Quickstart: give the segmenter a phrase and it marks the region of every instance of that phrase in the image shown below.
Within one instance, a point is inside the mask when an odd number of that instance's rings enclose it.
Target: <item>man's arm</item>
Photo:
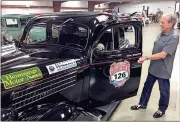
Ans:
[[[157,60],[166,58],[166,57],[168,53],[167,53],[164,51],[162,51],[162,52],[154,54],[148,57],[149,60]]]
[[[138,63],[142,63],[146,60],[155,60],[164,59],[167,55],[167,53],[163,51],[162,52],[154,54],[150,56],[145,56],[147,57],[144,56],[140,58],[139,57]]]
[[[179,36],[175,37],[173,37],[172,40],[169,41],[163,49],[162,52],[154,54],[150,56],[146,57],[141,57],[138,61],[139,63],[143,63],[144,61],[148,59],[149,60],[157,60],[166,58],[166,57],[168,54],[171,55],[174,53],[177,48],[179,41]]]

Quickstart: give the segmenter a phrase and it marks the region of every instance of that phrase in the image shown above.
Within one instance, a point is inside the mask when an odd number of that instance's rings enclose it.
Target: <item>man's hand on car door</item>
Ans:
[[[141,64],[146,60],[146,57],[140,57],[138,61],[138,63],[142,63]]]

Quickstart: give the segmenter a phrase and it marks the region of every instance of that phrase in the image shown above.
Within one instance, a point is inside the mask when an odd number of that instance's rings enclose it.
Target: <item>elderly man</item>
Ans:
[[[154,84],[156,80],[158,80],[160,92],[159,108],[158,109],[154,114],[153,116],[154,118],[158,118],[165,114],[166,109],[168,108],[170,93],[170,84],[169,80],[171,76],[173,65],[175,55],[176,51],[179,41],[179,36],[175,30],[174,31],[174,27],[177,21],[177,19],[176,15],[172,14],[167,14],[169,15],[163,15],[160,22],[161,31],[162,31],[154,43],[154,47],[152,53],[152,55],[148,56],[144,56],[139,59],[137,63],[142,63],[146,60],[151,60],[151,63],[150,63],[148,75],[145,84],[144,82],[144,87],[142,91],[141,97],[138,105],[135,105],[130,108],[133,110],[146,109],[151,93]]]

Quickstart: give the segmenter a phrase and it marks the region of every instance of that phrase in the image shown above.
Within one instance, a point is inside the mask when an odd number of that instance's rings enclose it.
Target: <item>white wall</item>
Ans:
[[[109,8],[109,5],[107,4],[102,4],[98,5],[95,5],[95,8]]]
[[[2,5],[29,5],[42,6],[53,6],[53,5],[52,1],[2,1]]]
[[[174,13],[175,9],[175,1],[155,1],[151,2],[137,3],[131,3],[118,6],[117,6],[114,8],[117,12],[119,7],[119,12],[122,13],[132,13],[137,11],[138,12],[142,12],[143,8],[144,5],[147,9],[147,6],[149,6],[149,13],[154,13],[158,10],[156,9],[159,8],[165,13]]]
[[[95,10],[93,11],[103,11],[103,9],[105,9],[109,8],[109,5],[107,4],[101,4],[99,5],[95,5]]]
[[[88,9],[61,9],[61,12],[66,11],[88,11]]]
[[[7,14],[22,14],[37,13],[49,13],[53,12],[53,8],[28,8],[28,5],[29,6],[53,6],[53,5],[52,1],[25,1],[27,2],[21,1],[2,1],[2,5],[25,5],[27,6],[27,8],[2,8],[2,15]]]
[[[65,2],[61,4],[61,11],[88,11],[88,1],[67,1],[69,2]],[[100,4],[100,7],[99,5],[95,5],[95,11],[99,11],[104,8],[108,8],[109,7],[108,4]],[[72,8],[73,9],[70,8],[71,6]]]
[[[23,1],[2,1],[2,5],[24,5],[25,7],[25,4],[27,8],[6,8],[2,8],[2,15],[7,14],[21,14],[38,13],[49,13],[53,12],[53,8],[28,8],[30,6],[51,6],[51,7],[53,6],[53,2],[51,1],[25,1],[27,2]],[[88,1],[66,1],[68,2],[63,2],[61,5],[61,11],[88,11]],[[104,7],[105,8],[108,8],[108,4],[100,4],[100,6],[98,5],[95,6],[95,11],[102,11]]]
[[[88,2],[86,1],[66,1],[68,2],[63,2],[61,5],[61,7],[88,7]]]
[[[3,8],[2,11],[2,15],[7,14],[24,14],[39,13],[52,13],[53,12],[53,8]]]
[[[61,5],[61,11],[88,11],[88,2],[86,1],[66,1],[68,2],[63,2]],[[73,8],[77,8],[75,9],[71,9],[71,7]]]

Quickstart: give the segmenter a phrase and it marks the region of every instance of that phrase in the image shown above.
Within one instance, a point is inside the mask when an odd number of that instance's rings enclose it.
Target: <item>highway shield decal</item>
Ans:
[[[110,83],[116,87],[122,87],[129,78],[130,76],[130,63],[127,61],[124,62],[114,63],[110,66]]]
[[[31,82],[35,80],[41,79],[43,77],[42,73],[38,67],[34,67],[32,68],[31,68],[19,71],[4,75],[1,76],[2,81],[4,85],[5,89],[8,89],[16,87],[26,83]]]

